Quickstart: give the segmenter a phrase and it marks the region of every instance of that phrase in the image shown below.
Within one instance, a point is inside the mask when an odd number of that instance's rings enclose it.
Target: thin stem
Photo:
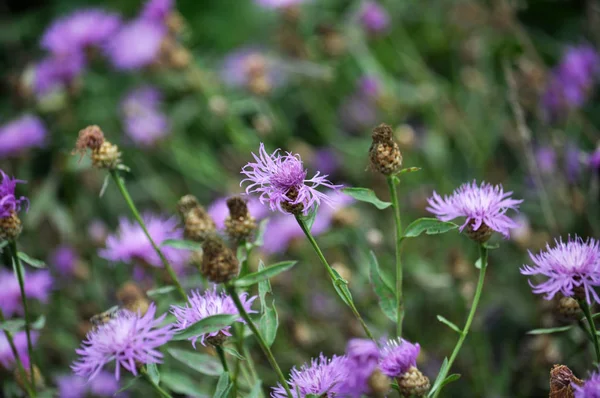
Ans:
[[[222,346],[218,345],[219,346],[215,346],[215,348],[217,352],[225,372],[229,372],[228,366],[223,348]]]
[[[27,344],[29,359],[29,366],[31,381],[31,385],[35,386],[34,362],[33,353],[33,348],[31,338],[31,329],[30,314],[28,308],[27,299],[24,286],[24,280],[22,267],[18,253],[17,244],[15,240],[11,240],[9,243],[10,250],[12,255],[16,270],[24,313]],[[35,387],[34,389],[34,397],[35,395]]]
[[[585,299],[579,299],[579,304],[582,309],[590,327],[591,334],[593,339],[593,343],[598,363],[600,363],[600,346],[598,337],[596,329],[589,305]]]
[[[401,255],[402,241],[402,223],[396,185],[392,176],[388,176],[387,180],[394,212],[395,230],[395,245],[396,267],[396,293],[397,315],[397,336],[402,337],[402,327],[404,316],[403,282],[403,275]]]
[[[278,377],[289,398],[293,398],[293,397],[286,380],[282,372],[269,347],[266,343],[260,332],[251,319],[243,306],[234,286],[228,283],[225,286],[228,293],[231,297],[240,315],[246,323],[255,336],[264,353]]]
[[[172,398],[172,396],[166,391],[162,388],[156,383],[154,382],[148,373],[146,369],[147,368],[142,368],[141,372],[152,386],[160,395],[161,397],[168,398]]]
[[[295,216],[297,221],[313,248],[322,263],[326,269],[335,287],[337,287],[337,283],[339,283],[340,279],[329,264],[317,243],[304,221],[299,216]],[[372,340],[375,339],[354,304],[352,299],[344,289],[336,289],[337,292],[343,296],[344,301],[349,307],[362,326],[367,336]]]
[[[130,209],[134,217],[140,226],[161,260],[170,277],[175,285],[178,292],[184,300],[187,300],[187,296],[177,277],[176,273],[163,253],[151,237],[143,220],[132,199],[129,194],[127,189],[118,174],[117,170],[110,170],[110,174]]]
[[[480,250],[481,268],[479,273],[479,277],[475,293],[470,311],[464,327],[461,332],[459,339],[443,372],[440,378],[442,381],[446,378],[461,348],[463,343],[466,338],[472,324],[481,295],[483,289],[485,274],[487,267],[487,249],[482,245],[480,245]],[[433,398],[437,397],[441,391],[441,387],[434,392]]]
[[[35,387],[30,385],[31,380],[27,376],[27,374],[19,355],[16,347],[11,333],[4,328],[4,333],[14,357],[17,365],[18,371],[20,372],[21,376],[24,381],[23,383],[27,394],[31,397],[35,397]],[[3,313],[0,307],[0,322],[4,322],[5,320]]]

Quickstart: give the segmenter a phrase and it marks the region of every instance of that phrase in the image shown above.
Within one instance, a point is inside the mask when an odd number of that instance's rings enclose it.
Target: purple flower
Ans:
[[[588,164],[591,169],[595,170],[599,170],[600,168],[600,147],[593,152],[593,153],[589,155],[588,160]]]
[[[218,294],[214,285],[213,288],[208,290],[201,294],[197,291],[193,291],[188,298],[188,303],[185,307],[171,305],[171,311],[177,319],[175,326],[175,331],[182,331],[191,325],[209,316],[220,314],[231,314],[235,315],[239,313],[231,297],[222,292]],[[227,327],[218,331],[195,336],[189,338],[195,348],[196,341],[200,338],[200,343],[205,346],[207,338],[214,337],[219,335],[232,336],[229,331],[231,327]],[[248,293],[243,293],[239,295],[243,306],[247,313],[255,313],[258,312],[250,308],[257,296],[249,297]],[[236,321],[244,322],[241,317]]]
[[[571,142],[566,144],[565,152],[564,157],[566,175],[569,182],[573,183],[577,181],[579,177],[582,170],[582,160],[581,158],[582,152],[575,143]]]
[[[19,285],[17,277],[12,270],[0,269],[0,307],[7,318],[16,314],[23,315],[23,310]],[[28,271],[24,279],[25,296],[30,299],[36,299],[45,303],[48,301],[51,292],[52,284],[52,279],[49,271]]]
[[[22,153],[26,150],[35,147],[43,147],[46,141],[47,131],[41,120],[35,116],[27,114],[6,124],[0,126],[0,158],[18,155]]]
[[[249,181],[250,185],[246,188],[246,193],[260,193],[259,200],[263,203],[268,202],[271,209],[286,213],[281,204],[297,205],[303,204],[303,213],[307,214],[312,207],[323,202],[330,203],[331,199],[325,194],[315,188],[322,186],[333,189],[341,188],[341,185],[335,185],[326,179],[327,175],[320,176],[319,171],[310,179],[306,179],[307,174],[299,155],[288,152],[283,156],[278,153],[279,149],[269,155],[266,151],[262,142],[259,149],[259,156],[252,154],[257,163],[249,162],[241,171],[247,177],[241,182]]]
[[[85,378],[71,374],[58,377],[56,383],[58,388],[59,396],[62,398],[83,398],[87,397],[89,393],[99,397],[113,397],[120,387],[118,382],[110,372],[100,371],[94,379],[88,382]],[[117,395],[117,397],[125,397],[124,393],[122,393]]]
[[[535,151],[535,157],[537,161],[537,165],[540,171],[545,174],[551,174],[555,172],[557,161],[557,157],[555,152],[552,146],[539,146]]]
[[[268,57],[264,50],[256,47],[244,47],[234,51],[224,58],[220,71],[220,76],[224,83],[233,87],[244,87],[248,86],[253,75],[265,73],[268,81],[271,86],[279,86],[283,84],[287,77],[283,70],[274,59]]]
[[[22,196],[17,198],[15,194],[16,185],[19,183],[25,183],[25,181],[15,179],[10,177],[0,170],[0,175],[2,176],[2,180],[0,183],[0,218],[10,217],[13,212],[19,212],[24,204],[28,207],[29,201],[26,197]]]
[[[559,292],[568,297],[573,296],[575,292],[574,288],[584,289],[587,302],[591,304],[590,295],[600,304],[600,298],[593,289],[600,284],[600,248],[598,242],[591,238],[585,241],[577,236],[573,238],[569,237],[565,244],[561,239],[555,241],[555,247],[546,246],[546,250],[535,255],[530,252],[530,257],[535,266],[524,265],[521,269],[521,273],[525,275],[542,275],[548,278],[545,282],[536,285],[530,284],[535,294],[545,294],[545,299],[550,300]]]
[[[141,364],[160,363],[163,356],[157,349],[168,342],[172,337],[174,332],[171,324],[160,327],[166,317],[166,313],[155,319],[156,308],[155,304],[151,303],[145,315],[124,310],[120,310],[114,318],[90,331],[87,335],[80,348],[75,351],[80,356],[71,367],[75,374],[93,380],[107,363],[116,360],[115,378],[119,380],[122,367],[137,376],[138,372],[137,367]]]
[[[461,233],[465,227],[470,224],[472,229],[476,232],[483,224],[493,230],[502,234],[505,238],[509,238],[509,229],[519,226],[505,214],[510,209],[517,210],[522,200],[510,199],[511,192],[504,192],[500,185],[494,186],[483,181],[479,187],[474,180],[471,184],[467,183],[462,185],[449,196],[443,198],[434,191],[432,197],[428,199],[429,205],[426,209],[442,221],[449,221],[459,217],[467,218],[460,228]]]
[[[142,146],[150,146],[169,133],[169,123],[166,115],[160,109],[162,98],[160,91],[154,87],[150,86],[144,86],[135,89],[128,93],[121,104],[121,109],[125,131],[134,142]]]
[[[109,40],[118,29],[121,23],[120,17],[116,14],[107,12],[100,9],[82,9],[74,12],[58,19],[46,30],[41,40],[41,47],[55,54],[65,54],[84,51],[87,46],[100,46]]]
[[[294,398],[304,397],[309,394],[313,394],[324,397],[335,397],[342,393],[342,384],[349,377],[347,365],[345,366],[347,359],[343,356],[334,356],[330,359],[321,354],[318,359],[312,359],[311,364],[305,364],[299,369],[294,367],[291,371],[291,376],[288,384]],[[283,398],[287,397],[286,391],[280,383],[272,389],[271,398]]]
[[[385,31],[388,29],[390,22],[390,18],[387,12],[378,2],[370,0],[363,1],[363,3],[359,13],[359,19],[364,28],[371,33],[380,33]]]
[[[215,223],[217,229],[222,230],[225,228],[225,220],[229,215],[229,210],[226,203],[227,198],[223,197],[216,200],[208,207],[207,211],[209,215]],[[249,213],[257,220],[262,220],[269,214],[269,210],[256,198],[249,198],[247,204]]]
[[[314,158],[312,159],[312,163],[316,169],[317,169],[328,175],[334,173],[339,169],[340,165],[340,160],[336,153],[333,149],[326,147],[315,149]]]
[[[163,23],[166,19],[168,15],[172,12],[174,0],[148,0],[145,4],[141,13],[141,18],[150,21],[159,23]]]
[[[41,61],[35,66],[33,86],[36,94],[42,96],[54,90],[63,88],[70,85],[74,79],[81,75],[85,67],[85,57],[80,51],[66,54],[49,56]]]
[[[583,386],[579,386],[574,383],[571,384],[574,390],[575,394],[575,398],[600,398],[600,373],[597,371],[592,373]]]
[[[357,92],[366,97],[372,98],[376,98],[379,96],[381,89],[381,84],[378,78],[373,76],[365,75],[359,79]]]
[[[399,377],[404,373],[412,366],[416,366],[416,359],[418,356],[420,351],[420,347],[418,343],[413,344],[403,339],[391,339],[381,348],[381,358],[379,366],[382,373],[391,378]]]
[[[342,384],[342,389],[345,397],[352,397],[359,398],[370,393],[369,379],[377,367],[380,359],[380,352],[376,343],[368,339],[358,339],[356,338],[349,341],[346,348],[346,353],[347,361],[344,363],[348,370],[349,377],[344,380]]]
[[[288,7],[296,5],[301,3],[305,1],[306,0],[255,0],[256,3],[261,6],[267,8],[272,8],[274,9]]]
[[[25,368],[29,368],[29,361],[27,345],[27,337],[25,331],[21,331],[13,334],[13,341],[19,357]],[[10,369],[15,362],[15,358],[5,333],[0,333],[0,364],[6,369]],[[36,342],[38,337],[38,333],[34,331],[31,333],[32,345]]]
[[[108,56],[115,68],[123,70],[130,70],[142,68],[151,64],[157,59],[163,39],[166,34],[166,27],[160,24],[142,19],[138,19],[123,26],[105,47]]]
[[[72,275],[75,269],[77,258],[77,254],[72,246],[66,245],[62,245],[56,248],[52,254],[50,264],[57,269],[60,274],[65,275]]]
[[[358,81],[355,90],[341,105],[338,113],[340,121],[345,130],[352,132],[360,131],[376,123],[379,118],[377,99],[379,97],[381,85],[377,78],[373,76],[363,76]]]
[[[108,236],[105,249],[100,250],[99,255],[101,257],[114,262],[120,262],[131,264],[137,260],[141,260],[150,265],[156,267],[162,267],[163,265],[161,260],[149,241],[144,232],[137,222],[132,222],[125,218],[119,219],[119,228],[116,234]],[[177,219],[174,217],[161,217],[149,214],[144,214],[143,219],[150,235],[156,244],[160,246],[162,242],[168,239],[183,239],[183,230],[177,226]],[[164,247],[161,249],[173,267],[177,270],[181,270],[186,263],[190,252],[170,247]]]

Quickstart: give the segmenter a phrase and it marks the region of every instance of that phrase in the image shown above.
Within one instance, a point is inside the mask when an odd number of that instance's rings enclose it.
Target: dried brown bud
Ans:
[[[237,242],[248,240],[257,228],[256,221],[250,214],[245,200],[238,196],[234,196],[227,200],[227,204],[230,214],[225,221],[226,232],[231,239]]]
[[[561,297],[558,301],[556,306],[556,310],[558,313],[558,317],[562,320],[568,321],[571,320],[576,320],[581,317],[581,309],[577,300],[571,297]]]
[[[139,312],[142,316],[146,313],[150,305],[150,301],[145,293],[138,285],[133,282],[127,282],[118,290],[116,295],[118,300],[120,301],[123,307],[132,312],[137,313]]]
[[[94,167],[103,169],[107,169],[111,170],[116,168],[121,162],[121,154],[119,151],[118,146],[114,145],[107,141],[104,141],[101,146],[97,149],[92,151],[92,163]]]
[[[402,164],[402,156],[398,144],[394,141],[392,128],[389,125],[381,124],[373,130],[372,137],[372,143],[369,151],[370,163],[372,168],[387,176],[392,174],[398,171]]]
[[[31,386],[31,381],[32,381],[30,369],[27,367],[25,370],[25,375],[17,368],[14,372],[14,376],[15,380],[20,388],[25,392],[27,392],[27,386]],[[35,391],[39,391],[44,389],[46,387],[44,378],[39,368],[35,365],[33,365],[33,377],[34,387]],[[24,376],[28,379],[26,381],[23,376]]]
[[[202,245],[203,253],[203,258],[201,272],[209,281],[216,283],[223,283],[228,281],[235,277],[239,271],[239,264],[238,260],[234,254],[225,244],[221,239],[215,236],[211,236],[206,238]]]
[[[550,372],[550,391],[549,398],[574,398],[574,392],[572,383],[582,386],[584,382],[576,377],[568,367],[564,365],[559,365],[555,364]]]
[[[209,336],[205,338],[205,341],[209,344],[216,347],[217,346],[222,346],[228,338],[229,337],[221,332],[220,331],[217,335],[213,336]]]
[[[299,215],[303,213],[304,207],[304,203],[291,203],[298,198],[298,192],[297,188],[293,187],[285,194],[290,200],[290,202],[282,202],[281,206],[283,210],[289,213],[295,215]]]
[[[166,17],[166,24],[170,34],[175,35],[180,34],[183,30],[185,26],[185,22],[181,14],[177,11],[173,11]]]
[[[471,239],[476,242],[480,243],[484,243],[488,241],[492,235],[494,231],[483,222],[481,224],[477,230],[473,230],[473,225],[474,221],[469,223],[465,229],[465,234]]]
[[[199,242],[216,233],[216,226],[213,220],[202,206],[198,206],[187,213],[184,219],[184,234],[185,238],[191,240]]]
[[[83,156],[88,148],[93,151],[100,149],[102,145],[105,141],[104,135],[102,131],[99,126],[95,125],[91,125],[79,131],[78,139],[77,139],[74,152]]]
[[[177,209],[183,219],[188,212],[195,208],[200,207],[200,203],[196,197],[190,194],[189,194],[180,198],[177,204]]]
[[[0,242],[4,240],[13,240],[17,238],[20,234],[22,230],[22,223],[16,211],[12,211],[10,215],[7,217],[0,218]]]
[[[386,397],[391,387],[391,380],[378,369],[376,369],[369,378],[368,383],[371,392],[368,396],[375,398],[381,398]]]
[[[409,397],[414,396],[420,397],[426,395],[430,388],[430,382],[428,378],[424,375],[415,367],[411,367],[408,371],[401,376],[397,378],[398,385],[402,394]]]

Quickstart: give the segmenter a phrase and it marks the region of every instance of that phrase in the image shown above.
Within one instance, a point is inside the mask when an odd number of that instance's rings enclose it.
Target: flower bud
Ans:
[[[581,309],[577,300],[571,297],[561,297],[558,301],[556,306],[556,310],[560,318],[566,320],[576,320],[581,317]]]
[[[287,191],[286,195],[289,199],[289,200],[281,204],[282,209],[288,213],[295,215],[299,215],[303,213],[304,207],[303,203],[293,203],[298,197],[298,190],[296,187],[292,187]]]
[[[107,141],[104,141],[100,148],[92,151],[91,157],[93,166],[97,168],[103,169],[107,169],[111,170],[116,168],[121,162],[121,154],[117,146]]]
[[[213,336],[207,336],[205,339],[206,342],[211,345],[216,347],[218,346],[222,346],[228,338],[229,337],[221,332],[220,331],[217,335]]]
[[[117,292],[116,297],[121,303],[123,307],[132,312],[137,313],[139,312],[141,315],[145,315],[150,305],[150,301],[145,293],[138,285],[133,282],[126,282]]]
[[[576,377],[575,377],[573,373],[567,366],[555,364],[550,372],[550,392],[549,397],[551,398],[574,397],[574,393],[573,384],[581,386],[584,382]]]
[[[11,211],[10,215],[7,217],[0,218],[0,242],[4,240],[13,240],[17,238],[20,234],[22,230],[22,224],[20,219],[16,211]]]
[[[177,205],[178,210],[182,217],[184,222],[184,235],[186,239],[197,241],[203,241],[206,237],[216,233],[216,225],[204,208],[193,195],[184,195],[179,201]]]
[[[386,397],[391,387],[391,380],[384,374],[378,369],[375,369],[369,378],[368,383],[371,392],[368,396],[375,398],[381,398]]]
[[[406,373],[401,376],[397,378],[398,385],[400,390],[403,395],[408,397],[413,396],[421,397],[426,395],[430,388],[430,382],[428,378],[424,375],[415,367],[410,367]]]
[[[228,198],[227,204],[230,214],[225,221],[226,232],[231,239],[237,242],[248,240],[257,228],[256,221],[249,213],[246,201],[238,196]]]
[[[466,226],[465,230],[465,234],[471,239],[476,242],[480,243],[484,243],[488,241],[492,235],[494,231],[483,222],[481,224],[477,230],[473,230],[473,221]]]
[[[186,214],[195,208],[200,206],[198,199],[193,195],[189,194],[180,198],[177,204],[177,209],[180,214],[182,218],[185,218]]]
[[[392,128],[389,125],[381,124],[373,130],[372,137],[372,143],[369,151],[370,163],[372,168],[387,176],[392,174],[398,171],[402,164],[402,156],[398,144],[394,141]]]
[[[97,168],[112,169],[116,168],[121,162],[120,158],[121,154],[119,151],[117,146],[112,144],[106,140],[102,131],[98,125],[91,125],[81,130],[80,130],[73,154],[80,154],[82,158],[88,148],[91,150],[92,165]]]
[[[223,283],[228,281],[235,277],[239,271],[239,263],[233,252],[227,247],[221,239],[215,236],[207,236],[202,245],[203,253],[201,272],[209,281],[216,283]]]

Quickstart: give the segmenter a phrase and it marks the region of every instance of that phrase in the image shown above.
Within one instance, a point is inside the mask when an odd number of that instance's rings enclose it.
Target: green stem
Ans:
[[[24,283],[23,271],[18,252],[16,240],[9,241],[9,245],[13,259],[17,274],[23,308],[24,310],[25,326],[29,359],[31,383],[32,386],[35,386],[33,348],[31,338],[31,329],[30,314],[28,308],[27,300],[25,292]],[[34,390],[34,397],[35,395],[35,387]]]
[[[35,387],[30,385],[31,381],[27,375],[26,371],[20,358],[11,333],[5,329],[3,331],[8,342],[14,357],[17,364],[18,371],[20,372],[26,392],[30,397],[35,397]],[[4,322],[5,320],[3,313],[0,307],[0,322]]]
[[[141,372],[152,386],[159,394],[161,397],[168,398],[172,398],[172,396],[166,391],[162,388],[156,383],[155,383],[147,372],[145,368],[142,368]]]
[[[229,372],[229,370],[225,355],[225,353],[222,346],[218,345],[219,346],[215,346],[215,348],[217,352],[225,372]]]
[[[352,298],[342,289],[337,289],[337,285],[338,281],[342,281],[345,283],[335,272],[331,266],[330,266],[321,250],[304,221],[296,214],[296,219],[320,260],[326,269],[337,292],[343,296],[343,300],[349,307],[362,326],[367,336],[372,340],[374,340],[374,338],[368,327],[361,316],[353,302]]]
[[[177,277],[175,272],[171,265],[158,246],[151,237],[143,220],[122,180],[119,176],[117,170],[110,170],[110,174],[130,209],[134,217],[140,226],[161,260],[162,263],[176,287],[177,290],[183,299],[187,301],[187,296]]]
[[[487,267],[487,249],[482,245],[480,245],[481,268],[479,273],[479,277],[475,293],[470,311],[467,320],[463,329],[460,333],[460,337],[442,374],[439,378],[441,380],[445,380],[461,348],[463,343],[466,338],[472,324],[481,295],[483,289],[485,274]],[[441,391],[441,387],[434,392],[433,398],[437,397]]]
[[[582,309],[590,327],[590,329],[593,340],[594,347],[598,363],[600,363],[600,346],[598,337],[596,329],[589,305],[585,299],[579,299],[579,304]]]
[[[393,176],[388,176],[387,180],[394,212],[395,230],[395,245],[396,267],[396,294],[397,316],[397,336],[402,337],[402,327],[404,316],[403,282],[403,273],[401,257],[402,243],[402,223],[396,185]]]
[[[233,285],[228,282],[225,286],[228,293],[231,297],[239,313],[255,336],[271,366],[277,375],[289,398],[293,398],[293,397],[285,377],[282,372],[269,347],[266,343],[260,332],[255,325],[244,308],[240,299]]]

